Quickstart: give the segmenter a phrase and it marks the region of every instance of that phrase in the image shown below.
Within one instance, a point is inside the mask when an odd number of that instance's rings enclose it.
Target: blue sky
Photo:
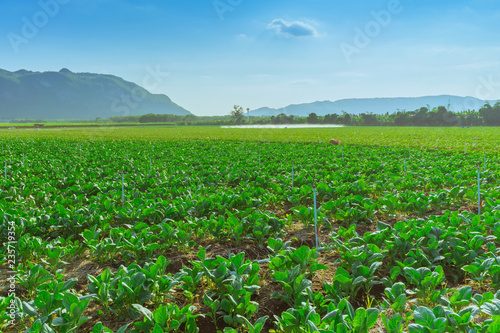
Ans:
[[[11,70],[57,71],[64,67],[76,72],[89,72],[113,74],[141,85],[152,92],[166,94],[175,102],[197,115],[227,115],[235,103],[252,109],[264,106],[277,107],[320,100],[336,100],[346,98],[397,97],[450,94],[500,100],[500,2],[496,0],[447,0],[441,1],[395,0],[351,1],[329,0],[196,0],[40,0],[0,1],[0,68]]]

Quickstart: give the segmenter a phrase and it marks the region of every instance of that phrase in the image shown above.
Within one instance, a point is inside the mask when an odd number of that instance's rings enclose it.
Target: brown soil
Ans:
[[[273,328],[274,315],[279,316],[290,307],[285,302],[271,298],[274,293],[281,290],[281,286],[271,279],[268,269],[268,264],[261,265],[261,287],[253,298],[259,305],[259,310],[254,319],[264,316],[269,316],[265,329],[267,331]],[[83,295],[88,294],[88,275],[98,276],[107,268],[116,271],[121,264],[126,265],[130,264],[119,260],[112,262],[99,263],[88,259],[71,260],[68,265],[64,266],[67,278],[77,278],[78,282],[73,288],[75,292]],[[198,240],[198,245],[207,248],[207,257],[212,258],[219,256],[227,258],[229,255],[244,252],[246,260],[260,260],[268,258],[269,252],[266,248],[257,246],[254,242],[243,241],[238,244],[233,241],[219,243],[213,239]],[[90,332],[93,326],[99,321],[114,331],[126,324],[128,320],[120,320],[115,314],[98,315],[98,311],[105,311],[97,301],[91,301],[84,315],[93,316],[78,332]],[[290,240],[295,248],[305,245],[312,247],[316,244],[314,226],[305,227],[300,223],[293,223],[285,229],[284,241]],[[312,290],[317,291],[322,290],[322,282],[332,282],[337,267],[333,263],[339,258],[337,254],[321,251],[317,261],[321,264],[326,265],[329,269],[317,271],[311,278],[313,283]],[[171,261],[167,268],[168,273],[175,274],[185,266],[191,266],[190,262],[199,260],[196,255],[198,251],[194,248],[190,251],[168,251],[161,254]],[[220,317],[217,323],[217,328],[209,315],[197,317],[197,322],[201,332],[215,332],[223,329],[226,325]],[[180,307],[189,303],[195,305],[199,314],[205,314],[210,311],[205,305],[201,296],[196,297],[193,302],[189,302],[178,293],[176,299]],[[480,288],[477,283],[466,280],[463,273],[457,281],[448,281],[448,287],[457,289],[464,285],[472,285],[476,292],[490,291],[486,286]],[[331,242],[329,235],[332,231],[338,230],[339,225],[333,220],[330,225],[321,227],[318,233],[319,244]],[[377,223],[373,222],[361,223],[356,224],[356,232],[360,235],[376,231]],[[376,218],[391,226],[399,221],[419,216],[410,216],[398,215],[388,218],[378,214]],[[366,307],[367,294],[361,289],[352,301],[354,307]],[[384,285],[375,285],[369,293],[379,303],[384,296]],[[0,269],[0,277],[1,293],[5,295],[8,270],[5,264]],[[272,207],[269,211],[279,218],[283,218],[290,213],[290,207],[284,206],[282,208]],[[477,212],[477,205],[465,205],[456,210],[462,211]],[[5,331],[9,333],[22,331],[21,323]],[[382,265],[379,269],[378,275],[383,276],[388,273],[387,268]],[[198,294],[202,296],[208,287],[205,283],[199,287]],[[432,215],[442,215],[443,211],[431,211],[426,214],[426,219]],[[380,321],[376,327],[384,332],[383,326]],[[87,252],[82,257],[86,258]]]

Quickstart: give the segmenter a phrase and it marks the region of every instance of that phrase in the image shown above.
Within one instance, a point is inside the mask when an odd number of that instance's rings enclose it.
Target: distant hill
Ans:
[[[342,114],[342,111],[352,114],[368,113],[381,114],[397,112],[399,110],[413,111],[421,107],[429,105],[431,108],[441,106],[449,107],[451,111],[461,111],[471,109],[477,110],[487,102],[473,97],[462,97],[450,95],[441,95],[439,96],[429,96],[409,98],[376,98],[354,99],[345,99],[334,101],[320,101],[311,103],[290,105],[283,108],[276,109],[265,107],[250,111],[250,116],[275,116],[281,113],[297,116],[307,116],[311,113],[315,113],[319,116],[323,116],[327,114]],[[490,101],[492,105],[496,101]]]
[[[84,73],[74,73],[67,69],[63,69],[58,72],[34,72],[23,70],[12,72],[0,69],[0,119],[6,120],[13,119],[91,119],[130,115],[141,115],[150,113],[163,114],[186,115],[191,113],[173,102],[165,94],[152,94],[145,89],[133,83],[112,75]]]

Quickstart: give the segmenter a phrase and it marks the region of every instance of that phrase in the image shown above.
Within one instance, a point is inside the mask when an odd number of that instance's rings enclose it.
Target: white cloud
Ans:
[[[252,40],[245,34],[238,34],[236,37],[237,41],[242,42],[248,42]]]
[[[278,33],[276,34],[287,37],[314,37],[318,35],[318,33],[315,28],[304,22],[298,21],[288,22],[280,18],[274,20],[268,25],[267,30],[274,30]]]

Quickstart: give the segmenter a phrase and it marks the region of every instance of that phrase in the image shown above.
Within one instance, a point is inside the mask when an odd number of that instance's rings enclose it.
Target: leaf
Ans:
[[[422,277],[418,272],[417,270],[411,267],[404,267],[404,271],[410,278],[410,282],[419,281]]]
[[[433,326],[430,327],[432,327],[439,332],[443,332],[446,327],[447,319],[442,317],[435,319]]]
[[[414,312],[414,318],[416,323],[424,326],[425,327],[433,327],[434,320],[436,319],[431,309],[424,307],[417,307],[417,308]]]
[[[293,257],[294,262],[298,264],[299,263],[306,263],[309,253],[311,250],[308,246],[304,245],[294,251],[292,255]]]
[[[378,319],[379,313],[378,309],[374,308],[371,308],[367,310],[367,327],[368,329],[374,326]]]
[[[352,323],[354,331],[360,331],[365,329],[365,322],[367,318],[367,310],[363,308],[358,308],[355,313],[355,315]]]
[[[70,293],[65,293],[63,297],[63,305],[65,309],[69,312],[70,312],[71,306],[72,304],[76,304],[79,302],[78,298],[74,295]]]
[[[167,312],[168,312],[167,305],[163,305],[159,307],[153,312],[153,316],[154,322],[160,324],[161,327],[166,327],[169,319],[169,316]]]
[[[335,274],[334,281],[337,281],[343,284],[349,283],[353,280],[352,279],[350,275],[344,268],[340,267],[339,267],[336,272]]]
[[[102,333],[103,329],[103,324],[100,322],[99,322],[95,324],[93,328],[92,333]]]
[[[71,323],[67,320],[63,318],[57,318],[52,321],[52,325],[57,327],[58,326],[65,326],[70,324]]]
[[[154,327],[153,331],[150,333],[164,333],[163,329],[162,329],[157,323]]]
[[[86,240],[84,241],[92,240],[94,239],[94,235],[93,232],[88,229],[85,229],[82,234],[82,237]]]
[[[22,309],[23,313],[25,313],[30,316],[37,316],[38,314],[38,312],[28,303],[24,301],[22,303]]]
[[[120,327],[116,333],[126,333],[126,330],[131,323],[129,323],[125,325],[121,327]]]
[[[494,321],[490,324],[488,328],[487,333],[496,333],[500,332],[500,317],[493,317]]]
[[[410,324],[409,326],[408,324],[409,332],[412,333],[425,333],[429,332],[429,330],[425,330],[424,326],[419,324]]]
[[[144,315],[147,320],[153,323],[154,322],[153,313],[148,309],[139,304],[134,304],[131,306]]]
[[[319,331],[316,325],[310,320],[307,321],[307,326],[310,332],[319,332]]]
[[[461,269],[475,276],[476,274],[480,269],[480,267],[472,264],[468,265],[465,266]]]
[[[102,283],[103,282],[109,282],[111,279],[113,275],[113,274],[109,268],[106,268],[100,275]]]
[[[491,316],[498,315],[500,315],[500,300],[496,299],[493,299],[489,302],[485,303],[480,307],[481,311]]]
[[[312,273],[317,271],[320,270],[325,270],[329,269],[329,267],[325,265],[319,264],[314,264],[308,267],[308,271]]]
[[[260,333],[264,326],[266,322],[269,317],[270,316],[264,316],[257,319],[254,325],[254,333]]]
[[[137,310],[134,308],[127,308],[126,310],[128,315],[130,319],[135,320],[139,319],[141,317],[141,313]]]
[[[42,327],[42,323],[40,319],[37,319],[32,325],[32,326],[29,331],[37,332],[41,331]]]
[[[88,305],[90,301],[90,299],[86,299],[84,300],[78,302],[80,303],[77,303],[77,307],[79,315],[80,317],[83,314]],[[72,311],[73,314],[77,313],[75,312],[77,311]]]
[[[64,282],[62,286],[59,291],[62,293],[63,292],[69,289],[75,285],[78,281],[78,279],[76,278],[71,278]]]
[[[460,301],[467,300],[467,301],[471,299],[472,295],[472,288],[469,286],[465,286],[461,288],[450,297],[450,301],[451,303],[455,303]]]
[[[139,293],[137,296],[137,301],[142,304],[143,304],[153,297],[154,295],[150,292],[148,290],[144,290],[140,292]]]
[[[261,287],[258,285],[254,285],[250,286],[244,286],[244,289],[248,292],[253,293],[259,289]]]
[[[366,278],[362,276],[357,276],[359,277],[356,277],[352,283],[353,286],[355,286],[355,285],[364,283],[368,280]]]
[[[55,331],[46,324],[44,323],[40,332],[41,333],[55,333]]]
[[[145,274],[141,272],[137,272],[132,276],[133,284],[134,288],[141,285],[146,279],[146,278]]]
[[[47,305],[51,300],[51,295],[47,290],[43,290],[39,292],[38,293],[34,301],[34,304],[39,308],[41,308]]]
[[[77,325],[75,326],[79,327],[92,318],[93,317],[87,316],[82,316],[78,321]]]

